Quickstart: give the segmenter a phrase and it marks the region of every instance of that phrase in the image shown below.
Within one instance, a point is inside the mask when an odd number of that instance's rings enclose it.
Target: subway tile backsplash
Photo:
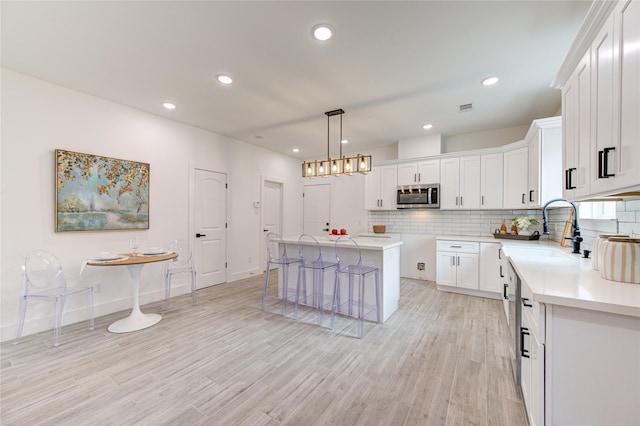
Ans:
[[[386,225],[388,233],[491,237],[496,229],[500,229],[502,217],[510,230],[512,218],[523,216],[536,217],[541,223],[529,229],[533,231],[538,230],[542,235],[542,209],[532,209],[530,210],[485,210],[463,211],[423,210],[368,211],[368,229],[371,230],[374,224]],[[636,236],[640,236],[640,199],[635,201],[617,202],[617,210],[618,220],[596,221],[581,221],[581,232],[584,239],[583,248],[590,249],[593,239],[602,233],[625,233]],[[569,215],[569,207],[548,209],[551,239],[559,242],[567,219]]]

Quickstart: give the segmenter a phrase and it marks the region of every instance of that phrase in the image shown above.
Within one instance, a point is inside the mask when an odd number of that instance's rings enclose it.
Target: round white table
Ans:
[[[140,254],[135,256],[132,254],[123,254],[121,259],[100,261],[93,259],[85,264],[92,266],[127,266],[131,277],[133,297],[133,306],[130,315],[109,325],[108,331],[114,333],[125,333],[140,330],[150,327],[159,322],[163,318],[158,314],[145,314],[141,312],[139,304],[139,279],[140,273],[144,265],[148,263],[167,261],[178,257],[178,254],[174,252],[169,252],[156,255],[148,255]]]

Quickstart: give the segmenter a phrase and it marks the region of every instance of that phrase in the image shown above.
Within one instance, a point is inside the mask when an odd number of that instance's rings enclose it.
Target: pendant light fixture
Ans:
[[[342,117],[344,110],[340,109],[324,112],[327,117],[327,160],[304,161],[302,164],[302,177],[312,178],[316,177],[339,176],[342,174],[353,175],[353,173],[358,173],[367,174],[371,169],[371,156],[359,154],[355,157],[350,157],[342,154]],[[332,158],[330,155],[330,118],[337,115],[340,117],[340,132],[339,139],[340,153],[338,158]]]

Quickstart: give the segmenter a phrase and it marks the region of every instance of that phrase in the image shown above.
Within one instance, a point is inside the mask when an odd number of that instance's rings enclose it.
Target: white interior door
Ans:
[[[194,230],[195,234],[193,252],[197,274],[197,289],[226,282],[226,174],[196,168],[195,172],[194,191]]]
[[[315,236],[327,235],[331,229],[330,226],[331,206],[330,202],[331,198],[331,184],[322,184],[318,185],[304,185],[303,210],[303,233]]]
[[[265,237],[270,231],[282,236],[282,214],[283,192],[283,183],[270,180],[263,180],[261,199],[261,217],[263,234],[261,240],[261,266],[264,271],[266,264],[266,242]]]

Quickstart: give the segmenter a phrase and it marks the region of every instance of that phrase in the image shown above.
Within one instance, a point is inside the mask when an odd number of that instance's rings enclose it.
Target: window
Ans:
[[[579,219],[616,219],[616,201],[607,201],[605,202],[586,202],[578,203]]]

